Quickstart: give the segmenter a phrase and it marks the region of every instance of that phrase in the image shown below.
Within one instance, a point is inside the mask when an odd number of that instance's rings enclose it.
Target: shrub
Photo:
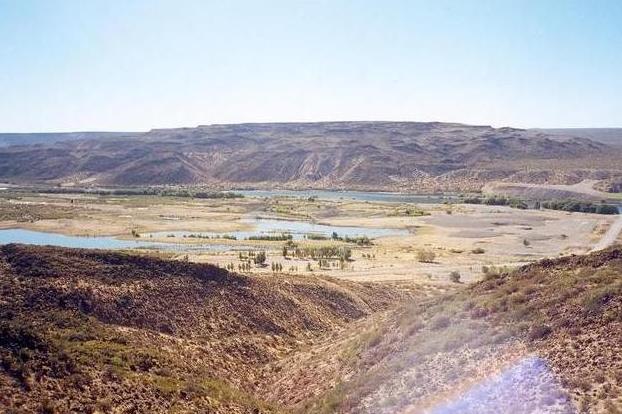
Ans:
[[[351,248],[343,246],[334,246],[329,245],[329,246],[298,247],[296,247],[293,251],[289,251],[290,255],[301,259],[305,258],[318,259],[337,259],[346,261],[351,259],[352,252]]]
[[[328,240],[328,237],[322,234],[314,233],[309,233],[305,235],[305,238],[309,240]]]
[[[266,259],[266,253],[262,251],[261,251],[253,259],[255,264],[262,265],[265,263]]]
[[[528,207],[527,203],[522,200],[514,198],[509,198],[502,196],[491,196],[486,198],[476,197],[470,197],[463,199],[463,202],[467,204],[482,204],[498,206],[509,206],[513,208],[523,209],[527,209]]]
[[[485,249],[481,248],[482,247],[478,247],[470,251],[474,254],[481,254],[485,253]]]
[[[417,253],[417,259],[419,262],[426,263],[433,263],[435,259],[436,255],[433,251],[427,250],[419,250]]]
[[[587,313],[596,314],[600,312],[605,305],[619,293],[615,288],[610,286],[606,286],[597,290],[593,292],[585,298],[583,302],[584,308],[584,312]]]
[[[548,201],[541,203],[542,207],[546,209],[561,210],[571,212],[579,212],[601,214],[618,214],[618,209],[615,205],[607,204],[597,204],[592,202],[588,202],[575,200],[554,200],[552,201]]]
[[[291,234],[283,233],[284,234],[270,235],[260,235],[250,236],[249,235],[248,240],[260,241],[283,241],[292,240],[293,236]]]
[[[531,330],[530,330],[528,335],[530,340],[537,340],[542,339],[548,336],[552,331],[551,327],[547,325],[543,324],[538,324],[533,326],[532,326]]]
[[[442,329],[447,328],[450,324],[450,319],[446,316],[438,316],[433,319],[431,323],[432,329]]]
[[[449,278],[451,282],[455,283],[459,283],[461,278],[461,276],[459,272],[457,271],[453,271],[449,274]]]

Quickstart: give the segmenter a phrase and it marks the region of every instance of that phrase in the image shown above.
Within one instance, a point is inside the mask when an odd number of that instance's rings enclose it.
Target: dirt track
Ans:
[[[620,207],[618,207],[621,214],[618,218],[610,227],[600,240],[594,247],[592,251],[602,250],[612,245],[616,242],[619,237],[622,230],[622,211]]]

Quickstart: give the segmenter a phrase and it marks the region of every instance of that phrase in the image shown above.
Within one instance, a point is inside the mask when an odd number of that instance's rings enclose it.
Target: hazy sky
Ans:
[[[499,126],[536,127],[589,127],[622,126],[622,0],[537,1],[386,1],[294,1],[88,0],[62,1],[0,0],[0,131],[145,130],[156,127],[194,126],[198,124],[273,121],[368,120],[452,121]]]

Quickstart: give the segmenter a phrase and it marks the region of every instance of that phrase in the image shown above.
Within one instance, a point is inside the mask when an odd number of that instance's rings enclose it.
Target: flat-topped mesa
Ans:
[[[492,179],[510,181],[519,176],[528,178],[541,171],[561,182],[597,174],[601,180],[621,175],[620,151],[604,144],[586,139],[508,127],[474,126],[456,123],[420,122],[358,121],[354,122],[213,124],[190,128],[154,129],[145,133],[132,133],[53,143],[43,147],[27,146],[0,149],[0,180],[22,183],[40,182],[52,184],[73,183],[86,180],[93,185],[130,185],[195,184],[216,185],[222,188],[246,187],[335,188],[428,192],[437,191],[479,190]]]

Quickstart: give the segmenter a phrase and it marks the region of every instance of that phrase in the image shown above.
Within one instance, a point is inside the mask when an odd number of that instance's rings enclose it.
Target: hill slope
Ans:
[[[395,312],[380,325],[372,324],[348,340],[326,345],[322,352],[302,358],[296,356],[276,363],[274,373],[289,366],[288,375],[274,374],[263,382],[264,392],[281,403],[309,413],[496,413],[622,413],[622,248],[618,247],[585,256],[573,256],[531,264],[510,273],[499,273],[493,269],[483,281],[450,295],[406,306]],[[310,377],[322,380],[311,382]]]
[[[9,412],[199,412],[242,413],[275,412],[277,408],[251,395],[262,366],[342,329],[351,323],[390,306],[403,296],[391,289],[319,278],[280,277],[276,278],[254,278],[233,274],[212,266],[162,260],[108,252],[13,245],[0,246],[0,405]]]
[[[292,277],[254,278],[233,274],[214,267],[107,252],[9,245],[0,247],[0,404],[11,412],[182,412],[261,413],[287,411],[317,413],[576,413],[617,413],[622,407],[622,247],[586,255],[546,260],[506,273],[491,269],[484,280],[440,297],[403,303],[404,296],[390,287],[317,278]]]
[[[165,130],[156,130],[132,136],[58,143],[40,146],[11,147],[0,150],[0,179],[20,182],[45,181],[53,183],[66,182],[117,185],[196,184],[226,187],[291,187],[385,189],[429,191],[437,189],[478,189],[489,180],[500,180],[565,182],[591,178],[604,179],[620,174],[619,152],[604,144],[570,136],[566,139],[537,131],[443,123],[387,122],[335,122],[331,123],[302,123],[215,125]]]

